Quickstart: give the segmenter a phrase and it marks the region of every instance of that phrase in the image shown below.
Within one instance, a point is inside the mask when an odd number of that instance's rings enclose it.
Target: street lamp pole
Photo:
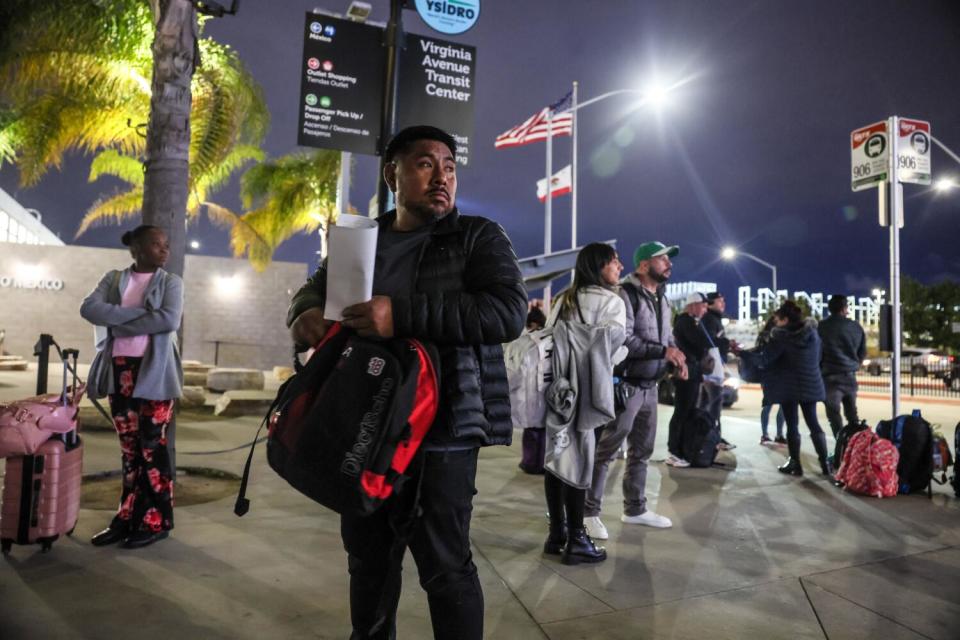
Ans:
[[[770,269],[772,273],[772,282],[774,297],[777,298],[778,287],[777,278],[777,267],[770,263],[752,254],[731,248],[728,247],[722,251],[722,257],[731,261],[735,256],[742,256],[750,259]]]
[[[571,248],[577,248],[577,203],[578,193],[577,189],[578,129],[577,116],[580,109],[616,95],[632,93],[646,95],[646,92],[638,89],[619,89],[605,93],[583,102],[578,102],[578,83],[573,81],[571,106],[562,112],[548,115],[548,136],[547,143],[549,155],[550,140],[549,125],[552,118],[568,112],[572,114],[572,151],[571,174]],[[551,168],[547,169],[547,211],[550,211],[549,204],[552,199],[550,188],[550,181],[552,177]],[[548,154],[548,167],[550,167],[550,160]]]

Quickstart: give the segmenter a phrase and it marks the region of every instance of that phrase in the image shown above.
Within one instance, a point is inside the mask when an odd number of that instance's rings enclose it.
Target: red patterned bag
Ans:
[[[898,481],[897,468],[899,461],[899,453],[894,445],[888,440],[878,437],[870,428],[855,434],[850,440],[844,452],[841,466],[835,476],[836,481],[843,484],[848,491],[859,494],[877,497],[892,497],[898,494]]]

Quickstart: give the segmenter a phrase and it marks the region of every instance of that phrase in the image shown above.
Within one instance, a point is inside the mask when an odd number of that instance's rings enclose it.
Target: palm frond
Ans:
[[[94,226],[99,226],[105,224],[120,224],[140,213],[143,199],[143,187],[135,187],[129,190],[98,201],[86,212],[74,237],[77,238]]]
[[[205,209],[209,221],[216,226],[223,229],[229,230],[240,221],[240,216],[227,208],[212,202],[206,201],[202,203]]]
[[[124,155],[113,149],[107,149],[97,154],[92,161],[88,181],[93,182],[103,175],[110,175],[121,179],[133,186],[143,187],[144,182],[143,163],[137,158]]]
[[[197,179],[197,183],[203,187],[204,191],[216,191],[226,183],[234,173],[246,164],[254,161],[263,162],[265,154],[260,148],[252,145],[235,145],[219,163]]]
[[[230,234],[231,242],[231,248],[235,257],[241,257],[246,256],[253,267],[258,271],[263,271],[269,264],[277,245],[271,242],[263,233],[261,228],[264,220],[269,216],[262,211],[252,211],[239,217],[232,226]]]

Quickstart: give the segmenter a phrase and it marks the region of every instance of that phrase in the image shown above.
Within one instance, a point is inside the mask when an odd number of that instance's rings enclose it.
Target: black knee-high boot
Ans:
[[[564,494],[564,483],[547,471],[544,477],[544,483],[547,506],[550,518],[548,537],[544,545],[544,553],[558,555],[562,553],[567,540],[567,533],[565,523]]]
[[[822,474],[826,476],[832,476],[833,471],[831,461],[829,456],[825,433],[821,433],[815,434],[811,434],[811,438],[819,460]]]
[[[788,433],[787,440],[789,457],[785,464],[777,468],[782,473],[797,476],[803,476],[803,470],[800,461],[800,438],[799,433]]]
[[[563,551],[561,560],[564,564],[573,565],[581,563],[593,563],[600,562],[606,559],[606,551],[601,547],[597,547],[592,540],[586,533],[583,521],[585,498],[586,490],[564,485],[564,503],[567,515],[566,519],[568,531],[567,541]]]

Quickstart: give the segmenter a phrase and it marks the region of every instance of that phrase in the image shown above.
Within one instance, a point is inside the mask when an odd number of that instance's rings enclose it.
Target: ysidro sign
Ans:
[[[445,34],[458,34],[468,31],[476,22],[480,13],[480,0],[416,0],[416,8],[421,18],[429,26],[435,30]]]

